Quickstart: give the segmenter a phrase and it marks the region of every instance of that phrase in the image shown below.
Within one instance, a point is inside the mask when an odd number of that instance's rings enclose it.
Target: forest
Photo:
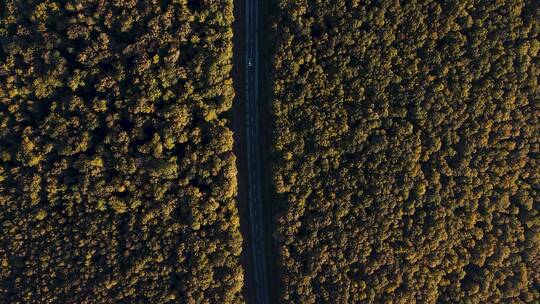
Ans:
[[[272,59],[273,92],[270,104],[274,126],[272,160],[275,195],[273,201],[278,207],[274,237],[279,247],[280,303],[540,303],[540,105],[539,66],[540,2],[532,0],[461,1],[339,0],[278,0],[272,31],[277,43]]]
[[[114,1],[100,0],[70,1],[4,0],[0,5],[0,303],[242,303],[243,270],[240,264],[242,244],[236,198],[237,184],[233,137],[223,113],[230,109],[234,95],[231,76],[233,0]]]

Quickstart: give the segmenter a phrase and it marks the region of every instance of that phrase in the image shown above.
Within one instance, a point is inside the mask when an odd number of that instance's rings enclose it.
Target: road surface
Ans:
[[[248,196],[252,237],[253,255],[253,261],[256,299],[258,304],[268,304],[269,300],[267,271],[266,266],[266,253],[264,241],[264,217],[262,213],[261,178],[260,148],[259,91],[259,53],[258,49],[259,11],[259,0],[246,0],[246,31],[245,52],[246,56],[245,60],[246,90],[245,94],[246,98],[246,131],[247,153],[248,162],[247,166],[248,172]]]

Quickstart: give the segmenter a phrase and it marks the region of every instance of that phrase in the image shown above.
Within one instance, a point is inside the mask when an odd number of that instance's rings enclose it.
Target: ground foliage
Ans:
[[[232,134],[221,114],[230,108],[234,94],[229,73],[231,68],[232,0],[115,1],[99,0],[77,1],[27,1],[5,0],[0,5],[0,303],[236,303],[242,301],[243,272],[239,263],[241,240],[235,197],[236,189],[235,157],[232,153]]]
[[[274,94],[272,105],[274,120],[274,182],[283,211],[279,214],[275,236],[278,240],[281,265],[281,301],[289,303],[540,303],[540,115],[539,64],[540,2],[532,0],[463,1],[333,0],[278,0],[279,11],[274,28],[279,41],[274,60]]]

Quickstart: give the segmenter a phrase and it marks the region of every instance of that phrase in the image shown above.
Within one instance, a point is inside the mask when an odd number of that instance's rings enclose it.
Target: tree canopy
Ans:
[[[531,0],[466,1],[330,0],[279,0],[273,31],[279,42],[273,60],[274,85],[272,98],[275,201],[280,205],[275,236],[279,244],[281,287],[280,301],[287,303],[538,303],[540,299],[540,122],[539,55],[540,13],[539,2]]]
[[[239,259],[242,243],[235,197],[237,188],[235,158],[232,152],[232,134],[223,115],[231,106],[234,94],[230,77],[232,49],[232,0],[192,1],[181,0],[165,1],[151,0],[25,1],[7,0],[0,3],[0,242],[0,303],[242,303],[243,272]]]

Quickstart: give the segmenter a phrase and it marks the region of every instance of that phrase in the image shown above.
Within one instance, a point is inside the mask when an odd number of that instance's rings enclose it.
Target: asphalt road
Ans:
[[[259,15],[259,0],[246,0],[246,46],[245,51],[246,55],[245,62],[246,79],[245,83],[246,87],[246,132],[248,167],[248,196],[253,246],[253,259],[254,275],[257,303],[262,304],[266,304],[269,302],[268,293],[268,284],[266,264],[266,254],[264,240],[264,217],[262,213],[261,180],[260,147],[259,92],[259,52],[258,47]]]

